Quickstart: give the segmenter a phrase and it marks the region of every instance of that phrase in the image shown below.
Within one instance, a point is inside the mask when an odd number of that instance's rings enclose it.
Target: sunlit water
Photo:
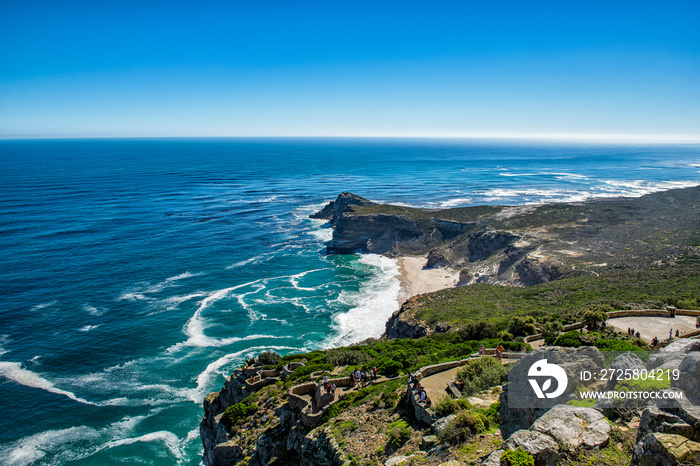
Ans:
[[[332,232],[307,216],[345,190],[378,201],[433,208],[485,204],[514,204],[583,200],[593,197],[632,196],[700,183],[700,146],[593,146],[480,143],[454,141],[298,140],[186,140],[0,141],[0,464],[129,464],[200,464],[201,444],[198,430],[203,396],[222,387],[224,377],[247,357],[271,348],[283,354],[351,343],[382,334],[387,317],[397,308],[398,268],[394,260],[374,255],[325,256],[324,246]]]

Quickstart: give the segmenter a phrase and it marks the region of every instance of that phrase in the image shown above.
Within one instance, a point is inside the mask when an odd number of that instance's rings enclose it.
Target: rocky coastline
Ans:
[[[322,410],[315,410],[322,397],[322,377],[351,370],[377,357],[375,346],[428,337],[447,348],[474,337],[464,334],[447,319],[424,319],[425,311],[439,293],[410,294],[387,322],[385,332],[379,342],[282,358],[284,365],[241,368],[228,377],[221,391],[207,395],[200,429],[206,465],[371,465],[426,464],[454,466],[468,464],[504,465],[521,452],[537,464],[579,465],[578,458],[599,455],[601,460],[589,464],[698,464],[700,460],[698,409],[696,405],[645,405],[621,415],[604,406],[580,407],[557,403],[533,403],[527,414],[510,406],[508,393],[517,394],[526,378],[523,363],[514,367],[518,381],[490,388],[501,395],[496,407],[499,428],[494,431],[472,426],[468,446],[458,450],[448,435],[465,412],[480,419],[488,414],[473,407],[442,418],[421,404],[417,380],[479,358],[475,353],[464,361],[447,356],[449,363],[421,366],[405,389],[405,376],[389,384],[350,388]],[[395,258],[421,258],[426,270],[454,270],[454,276],[445,277],[454,291],[482,285],[525,289],[580,278],[598,279],[620,270],[641,271],[679,266],[698,256],[697,233],[700,229],[700,188],[686,188],[635,198],[520,207],[490,206],[433,211],[378,204],[350,193],[343,193],[311,217],[326,220],[334,235],[327,247],[327,254],[376,253]],[[578,348],[547,347],[523,357],[525,362],[543,358],[562,364],[567,373],[601,369],[604,360],[596,346]],[[691,386],[675,387],[697,396],[697,340],[683,340],[682,357],[672,356],[675,346],[669,346],[669,363],[693,374]],[[467,404],[485,402],[491,395],[484,391]],[[347,375],[332,375],[344,387]],[[569,387],[566,400],[574,399],[574,387]],[[459,396],[453,380],[447,388]],[[336,367],[337,358],[350,358]],[[382,370],[390,371],[390,360]]]

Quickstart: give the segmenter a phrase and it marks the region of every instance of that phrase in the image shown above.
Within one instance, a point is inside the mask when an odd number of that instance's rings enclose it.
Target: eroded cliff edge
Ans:
[[[588,276],[595,277],[622,269],[631,273],[650,268],[674,265],[689,254],[697,254],[700,243],[700,186],[650,194],[637,198],[600,199],[577,203],[564,203],[524,206],[480,206],[439,210],[428,210],[399,206],[378,204],[351,193],[344,193],[312,217],[329,220],[328,226],[334,229],[332,238],[327,247],[327,254],[376,253],[394,257],[405,255],[428,255],[428,266],[445,265],[460,269],[460,285],[485,284],[526,287],[574,277]],[[430,298],[419,297],[408,301],[392,316],[387,325],[386,336],[393,338],[422,336],[450,326],[439,321],[427,322],[417,317]]]

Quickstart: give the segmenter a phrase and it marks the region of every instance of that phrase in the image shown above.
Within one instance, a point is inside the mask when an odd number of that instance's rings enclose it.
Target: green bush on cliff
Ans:
[[[463,443],[476,434],[485,432],[489,426],[489,422],[485,415],[476,411],[468,410],[464,410],[459,412],[453,420],[448,423],[446,427],[442,430],[438,436],[438,440],[442,443],[446,442],[453,444]]]
[[[238,421],[248,416],[248,410],[246,405],[241,402],[237,403],[237,404],[230,406],[225,410],[223,415],[221,421],[226,427],[230,429],[238,423]]]
[[[490,387],[503,384],[506,380],[508,371],[507,367],[502,365],[498,359],[489,356],[485,356],[468,363],[460,370],[456,373],[456,378],[462,385],[461,391],[463,395],[472,395]]]
[[[583,346],[583,345],[579,338],[580,334],[578,331],[573,330],[559,336],[554,342],[554,346],[571,347],[577,348]]]
[[[534,466],[535,462],[534,457],[528,452],[519,448],[516,450],[512,450],[504,451],[501,457],[501,464],[504,464],[508,466]]]
[[[391,423],[387,426],[387,440],[389,444],[396,448],[400,447],[404,443],[410,438],[413,432],[411,428],[408,425],[406,421],[402,420],[398,420]]]

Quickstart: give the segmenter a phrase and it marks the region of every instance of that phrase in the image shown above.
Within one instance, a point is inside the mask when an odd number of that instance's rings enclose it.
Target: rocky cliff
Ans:
[[[596,276],[618,268],[633,270],[675,264],[690,252],[696,254],[700,222],[700,186],[656,193],[633,199],[624,198],[532,206],[481,206],[442,210],[425,210],[407,207],[378,204],[345,192],[313,217],[328,219],[334,231],[327,248],[327,254],[376,253],[394,257],[405,255],[428,255],[428,267],[443,265],[461,269],[459,286],[480,283],[509,286],[528,287],[577,276]],[[420,302],[407,302],[388,322],[386,335],[393,338],[414,338],[440,330],[436,325],[427,325],[416,318],[414,311],[422,306]]]

